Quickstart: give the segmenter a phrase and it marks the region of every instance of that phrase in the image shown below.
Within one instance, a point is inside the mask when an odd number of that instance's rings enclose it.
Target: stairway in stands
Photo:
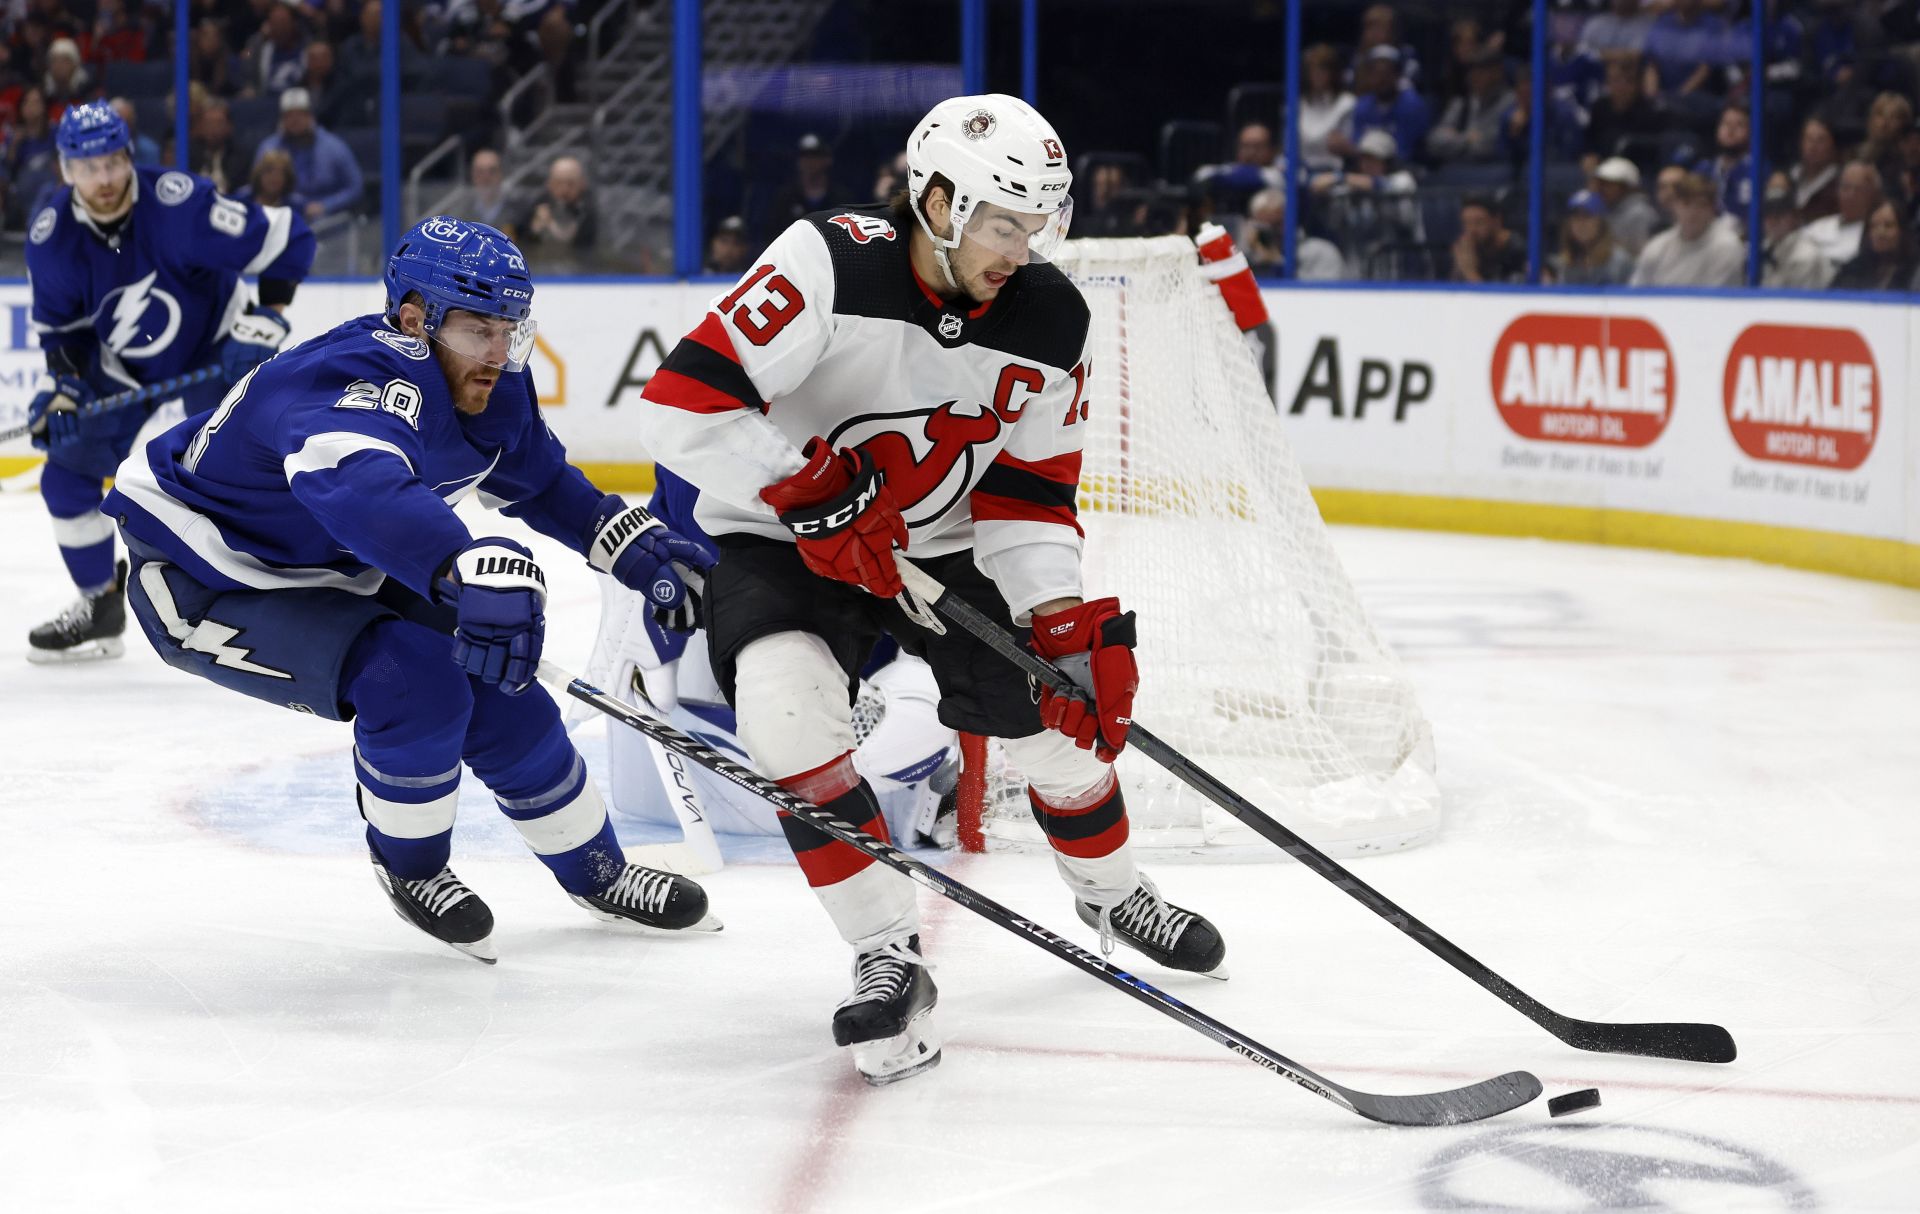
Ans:
[[[524,80],[501,101],[505,132],[506,186],[517,197],[532,198],[541,191],[550,163],[560,155],[576,155],[586,164],[598,210],[602,266],[605,270],[668,273],[672,271],[672,78],[672,5],[663,0],[642,4],[631,1],[602,10],[588,39],[588,56],[578,76],[580,99],[569,103],[555,100],[543,69]],[[755,74],[782,66],[807,46],[833,0],[703,0],[704,95],[703,148],[718,149],[746,121]],[[516,123],[514,115],[530,110],[534,116]]]

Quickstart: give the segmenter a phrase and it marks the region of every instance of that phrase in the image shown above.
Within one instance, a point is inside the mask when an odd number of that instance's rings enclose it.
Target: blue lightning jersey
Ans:
[[[566,461],[566,451],[539,415],[530,372],[501,376],[482,414],[460,414],[427,341],[398,333],[383,317],[367,315],[280,354],[243,378],[209,416],[187,419],[124,461],[103,510],[126,531],[211,589],[331,588],[371,596],[389,576],[431,599],[434,574],[472,537],[450,507],[470,492],[583,554],[602,494]]]
[[[97,352],[104,375],[130,386],[158,381],[215,362],[213,348],[251,301],[243,274],[300,282],[312,265],[316,240],[304,220],[288,208],[252,205],[221,196],[208,179],[179,171],[136,166],[131,187],[135,195],[131,212],[120,224],[103,229],[89,218],[70,187],[63,187],[30,223],[26,252],[32,295],[31,326],[48,352],[65,350],[73,368],[88,368]]]

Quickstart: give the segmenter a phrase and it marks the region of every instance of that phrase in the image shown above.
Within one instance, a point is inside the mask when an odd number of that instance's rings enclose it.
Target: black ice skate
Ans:
[[[29,636],[28,661],[37,665],[121,657],[124,651],[123,635],[126,625],[125,593],[128,565],[124,559],[117,562],[114,585],[94,595],[84,595],[54,619],[32,630]]]
[[[455,949],[487,964],[494,964],[498,957],[490,938],[493,927],[493,914],[482,900],[446,867],[430,878],[414,880],[400,878],[391,872],[377,854],[371,857],[376,876],[401,918]]]
[[[723,929],[722,922],[709,913],[707,896],[703,888],[694,881],[670,872],[629,863],[622,874],[602,894],[591,896],[572,895],[573,900],[603,921],[635,923],[646,927],[669,931],[717,932]]]
[[[837,1007],[832,1023],[835,1044],[853,1048],[856,1067],[868,1083],[877,1086],[897,1082],[939,1064],[941,1044],[931,1018],[939,995],[920,951],[918,935],[857,955],[853,966],[854,992]]]
[[[1076,902],[1076,911],[1083,922],[1100,929],[1102,953],[1110,953],[1117,938],[1165,967],[1223,978],[1224,943],[1217,929],[1205,917],[1164,901],[1151,881],[1142,875],[1139,886],[1115,907],[1099,908],[1084,902]]]

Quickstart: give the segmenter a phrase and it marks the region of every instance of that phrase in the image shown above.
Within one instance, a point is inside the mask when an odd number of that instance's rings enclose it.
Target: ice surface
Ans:
[[[1449,817],[1428,848],[1360,862],[1365,877],[1556,1010],[1596,1019],[1711,1019],[1733,1030],[1743,1056],[1727,1068],[1587,1054],[1564,1047],[1306,871],[1287,864],[1160,867],[1165,892],[1212,915],[1229,938],[1229,984],[1145,969],[1151,981],[1332,1078],[1377,1091],[1426,1091],[1525,1067],[1557,1093],[1598,1086],[1603,1107],[1549,1122],[1543,1101],[1478,1127],[1384,1129],[1338,1111],[951,905],[922,895],[948,1043],[943,1067],[892,1089],[865,1089],[827,1036],[848,960],[790,864],[765,851],[706,880],[727,931],[685,940],[620,933],[569,903],[479,793],[467,790],[454,862],[497,912],[498,967],[467,961],[398,922],[369,875],[350,794],[346,729],[253,703],[165,668],[136,636],[125,661],[59,669],[24,664],[24,633],[68,596],[37,497],[0,495],[0,749],[0,1209],[11,1211],[1148,1210],[1913,1208],[1920,1203],[1920,901],[1911,872],[1920,839],[1920,594],[1739,562],[1529,542],[1349,529],[1336,541],[1381,629],[1407,660],[1435,728]],[[990,855],[954,861],[959,877],[1091,945],[1044,858]],[[550,653],[578,668],[589,648],[598,599],[583,563],[542,545],[552,585]],[[605,745],[597,723],[582,738],[591,762]]]

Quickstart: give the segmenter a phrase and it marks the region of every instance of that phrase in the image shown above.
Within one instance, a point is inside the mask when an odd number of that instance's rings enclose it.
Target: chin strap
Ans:
[[[922,231],[927,235],[933,249],[937,264],[948,287],[959,292],[960,287],[952,271],[949,260],[949,250],[957,246],[957,241],[950,245],[933,231],[917,199],[909,207]]]

